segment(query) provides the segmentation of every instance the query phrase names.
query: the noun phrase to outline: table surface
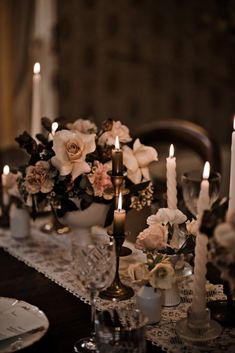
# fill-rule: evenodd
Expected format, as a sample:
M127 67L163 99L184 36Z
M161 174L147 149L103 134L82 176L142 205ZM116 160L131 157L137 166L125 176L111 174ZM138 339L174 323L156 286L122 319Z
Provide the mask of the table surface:
M0 296L16 298L37 306L47 315L50 323L49 329L45 336L38 342L29 347L22 350L21 353L68 353L73 352L73 343L78 339L89 335L90 325L90 306L81 301L63 288L51 281L43 275L6 253L0 248ZM154 346L149 342L147 342L147 353L159 353L164 352L159 348Z

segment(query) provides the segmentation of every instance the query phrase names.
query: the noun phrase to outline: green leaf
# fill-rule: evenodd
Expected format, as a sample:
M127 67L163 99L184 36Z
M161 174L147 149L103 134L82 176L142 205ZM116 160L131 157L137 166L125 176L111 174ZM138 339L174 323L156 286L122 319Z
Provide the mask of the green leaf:
M65 198L61 200L61 208L57 210L57 213L59 217L63 217L67 212L71 212L79 210L79 209L73 201L67 198Z
M138 184L134 184L130 186L129 187L130 192L133 194L137 194L138 192L143 190L149 185L150 181L148 181Z
M184 243L181 247L177 252L177 254L188 254L193 252L195 248L195 236L193 235L189 235L186 239Z

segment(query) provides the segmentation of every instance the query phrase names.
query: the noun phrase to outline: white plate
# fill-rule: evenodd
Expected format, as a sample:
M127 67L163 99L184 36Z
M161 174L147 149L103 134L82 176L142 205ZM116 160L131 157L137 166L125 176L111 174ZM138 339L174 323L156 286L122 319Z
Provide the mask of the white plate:
M49 326L49 322L45 314L38 308L26 302L11 298L0 297L0 320L1 318L1 314L9 310L13 307L16 308L24 308L25 312L29 312L33 314L36 318L40 319L40 328L19 335L0 341L0 353L7 353L14 352L29 346L40 339L47 331Z

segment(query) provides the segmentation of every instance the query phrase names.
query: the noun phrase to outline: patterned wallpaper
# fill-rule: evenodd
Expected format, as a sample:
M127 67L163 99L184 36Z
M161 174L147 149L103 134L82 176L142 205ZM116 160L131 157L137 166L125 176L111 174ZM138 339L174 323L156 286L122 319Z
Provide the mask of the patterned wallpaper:
M121 120L133 129L143 123L159 119L180 118L196 122L207 128L219 142L229 142L232 125L232 116L235 111L235 91L234 87L235 69L235 1L205 0L74 0L67 1L58 0L59 25L58 30L59 76L60 114L69 118L75 118L79 116L90 116L99 124L103 119L110 117Z

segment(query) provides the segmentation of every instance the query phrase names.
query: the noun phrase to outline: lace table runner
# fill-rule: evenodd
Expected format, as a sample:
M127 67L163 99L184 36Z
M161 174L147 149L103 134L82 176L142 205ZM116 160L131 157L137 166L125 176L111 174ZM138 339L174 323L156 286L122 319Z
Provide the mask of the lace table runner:
M38 223L33 225L30 238L22 240L14 240L11 236L10 232L5 230L0 230L0 245L10 254L47 277L87 303L89 303L89 298L85 292L79 287L76 277L71 270L70 260L70 244L69 235L47 235L40 232ZM162 308L162 318L159 324L146 326L146 338L154 344L159 346L165 351L171 353L177 353L182 352L186 353L207 352L214 352L218 353L227 352L235 352L235 329L224 329L222 334L218 339L202 348L193 347L182 342L175 332L175 322L179 319L185 317L188 308L192 299L192 293L191 289L192 281L192 277L187 277L180 283L181 297L181 304L175 308ZM138 253L134 250L132 255L121 259L120 271L123 282L131 283L126 270L129 263L136 261ZM135 306L135 296L129 300L120 302L115 304L101 299L97 299L97 309L102 310L117 306ZM224 299L221 286L208 285L207 292L207 300ZM133 289L138 289L138 286Z

